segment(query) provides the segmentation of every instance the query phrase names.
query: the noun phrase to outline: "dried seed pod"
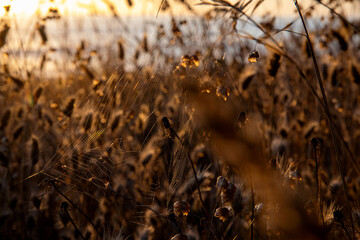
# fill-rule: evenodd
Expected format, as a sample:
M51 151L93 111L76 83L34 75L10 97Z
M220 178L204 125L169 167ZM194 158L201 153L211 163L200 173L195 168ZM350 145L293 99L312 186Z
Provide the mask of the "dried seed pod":
M281 56L279 54L275 53L272 57L269 64L268 71L269 75L273 77L275 77L277 73L280 66L280 62Z
M132 8L133 4L132 0L127 0L127 3L130 8L131 6Z
M13 135L13 139L15 140L18 139L22 132L23 132L24 128L23 126L19 126L15 131Z
M230 215L230 212L228 208L224 207L219 207L221 208L217 208L214 214L214 216L218 218L224 222L227 221Z
M45 25L42 23L37 23L36 28L38 31L41 37L43 45L44 43L45 45L48 40L48 37L47 37Z
M0 122L0 129L5 129L9 122L11 116L11 112L9 108L3 115Z
M297 171L292 171L290 175L290 178L294 180L301 181L302 179L302 178L299 172Z
M230 89L223 86L219 86L219 88L218 86L216 90L216 94L219 98L220 96L224 101L228 101L227 100L230 94Z
M118 42L118 55L120 60L124 60L125 56L125 52L124 43L123 39L119 39Z
M182 215L187 216L190 211L190 204L186 201L178 201L176 202L175 202L173 206L175 215L178 216L182 214Z
M331 32L334 37L338 42L341 50L343 51L347 51L348 47L347 41L346 40L342 35L340 32L332 30Z
M245 112L241 112L238 117L239 125L241 127L245 125L247 123L248 119Z
M259 57L259 55L258 51L255 50L251 52L248 57L248 61L251 63L256 63Z
M319 150L321 148L323 141L321 138L315 138L317 137L311 139L311 144L314 149Z
M222 189L227 189L229 184L228 183L228 182L224 176L220 176L217 178L216 187L220 187Z
M4 8L5 12L8 13L9 13L11 6L12 5L5 5Z
M221 196L223 203L224 204L228 202L231 202L233 200L234 196L235 193L237 188L236 187L233 183L229 183L227 188L223 191L222 190Z
M63 112L66 116L70 117L72 113L74 108L75 100L73 97L68 103L63 111Z
M8 33L10 29L10 26L7 24L6 23L3 27L3 28L0 32L0 48L4 46L6 42L6 38Z
M120 122L121 115L119 114L117 115L116 115L111 124L111 131L114 131L118 126Z
M358 85L360 85L360 74L356 66L353 64L351 67L351 71L354 84L355 82Z
M198 67L200 62L199 63L199 59L198 55L194 54L196 55L191 56L192 64L193 65L197 67Z
M190 67L191 65L191 57L189 55L186 55L182 56L182 59L181 64L184 68L186 67Z
M43 90L43 89L44 88L40 87L35 91L34 96L34 104L36 104L37 103L39 98L41 97Z

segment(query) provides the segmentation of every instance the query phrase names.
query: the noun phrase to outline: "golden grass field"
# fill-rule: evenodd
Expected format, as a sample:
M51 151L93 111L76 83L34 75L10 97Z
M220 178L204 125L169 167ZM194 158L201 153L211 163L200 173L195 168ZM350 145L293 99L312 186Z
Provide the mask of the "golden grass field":
M0 239L250 239L360 239L360 19L345 14L342 0L313 1L311 7L303 8L293 1L294 17L282 18L273 13L255 15L264 1L243 0L238 2L222 0L199 1L200 6L186 1L165 0L149 20L130 25L129 18L119 15L111 1L104 1L112 14L105 22L95 12L71 22L54 4L44 13L36 13L26 22L11 14L11 5L4 6L5 12L0 18L0 190ZM185 15L171 14L179 4L188 11ZM360 10L357 1L346 1L348 5ZM127 7L132 8L136 1L126 0ZM326 14L317 17L317 10Z

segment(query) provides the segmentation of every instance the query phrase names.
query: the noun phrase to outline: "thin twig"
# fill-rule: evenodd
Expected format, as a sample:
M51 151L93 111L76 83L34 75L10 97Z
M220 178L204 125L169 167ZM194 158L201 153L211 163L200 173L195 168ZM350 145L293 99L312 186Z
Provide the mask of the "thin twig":
M156 17L157 18L160 11L164 2L166 1L164 0L162 0L157 12Z

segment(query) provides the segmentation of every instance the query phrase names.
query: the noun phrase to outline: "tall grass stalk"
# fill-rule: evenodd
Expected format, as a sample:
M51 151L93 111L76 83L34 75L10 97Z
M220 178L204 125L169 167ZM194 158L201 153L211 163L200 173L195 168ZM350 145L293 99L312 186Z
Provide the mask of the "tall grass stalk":
M346 184L344 171L345 169L344 163L340 151L340 147L338 143L337 139L332 120L331 119L331 115L325 90L323 80L321 76L318 64L311 40L308 31L306 24L299 5L297 0L293 0L300 18L302 22L306 36L309 48L314 66L318 82L321 92L326 113L327 113L328 123L331 134L333 144L336 155L338 169L340 173L343 187L346 200L346 204L348 209L348 212L350 219L352 230L353 239L355 239L355 230L353 221L352 216L352 208L350 204L348 190Z

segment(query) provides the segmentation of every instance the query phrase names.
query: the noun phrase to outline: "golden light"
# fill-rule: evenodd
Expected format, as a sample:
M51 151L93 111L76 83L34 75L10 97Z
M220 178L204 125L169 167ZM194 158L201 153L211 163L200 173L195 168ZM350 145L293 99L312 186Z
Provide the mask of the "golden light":
M127 1L101 0L0 0L0 16L8 15L11 16L17 16L39 14L46 14L50 8L54 8L58 9L61 15L77 15L90 14L113 15L112 8L120 15L140 15L153 13L155 16L157 8L160 4L161 0L151 1L142 0L132 1L132 6L129 8Z
M19 16L23 15L44 14L48 12L50 8L55 8L59 10L61 14L84 14L88 13L92 9L96 9L99 13L103 13L106 8L102 2L98 0L83 1L77 0L0 0L0 16L7 15L6 11L9 5L10 8L8 14L11 16L15 15Z
M39 14L43 15L47 13L51 7L59 10L60 15L84 15L89 14L112 15L111 5L118 15L122 16L131 15L151 15L155 16L162 0L132 0L132 5L130 8L127 0L44 0L0 0L0 17L7 14L10 16L18 16ZM269 0L264 2L256 11L255 14L264 15L262 14L270 13L283 16L296 16L293 0ZM343 7L344 12L350 16L357 16L353 13L358 11L359 4L344 3L342 7ZM171 0L174 8L172 13L176 15L180 14L189 13L183 5ZM202 12L204 10L204 6L195 6L200 0L188 0L188 3L198 12ZM301 4L304 9L314 4L314 0L302 0ZM315 13L320 14L327 14L330 12L325 8L320 6Z
M10 7L9 8L9 14L16 13L21 14L23 13L27 14L31 14L35 12L37 6L38 0L2 0L0 3L0 16L1 16L6 14L6 8Z

